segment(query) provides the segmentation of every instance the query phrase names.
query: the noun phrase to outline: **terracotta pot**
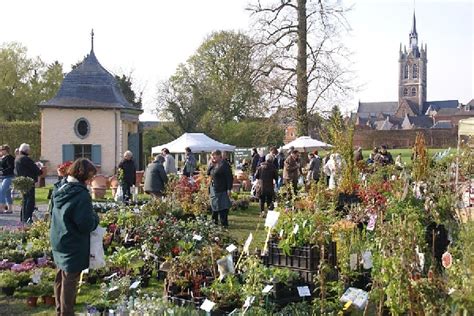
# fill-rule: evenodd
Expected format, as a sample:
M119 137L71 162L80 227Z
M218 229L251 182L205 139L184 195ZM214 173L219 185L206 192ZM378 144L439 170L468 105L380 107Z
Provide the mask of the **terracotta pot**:
M55 304L55 298L51 296L47 295L48 296L42 296L43 303L49 306L54 306Z
M144 171L136 171L136 185L139 186L142 182L144 174Z
M92 198L95 199L103 199L105 195L106 191L106 187L92 187Z
M32 296L27 298L27 305L30 307L36 307L37 305L38 297L36 296Z

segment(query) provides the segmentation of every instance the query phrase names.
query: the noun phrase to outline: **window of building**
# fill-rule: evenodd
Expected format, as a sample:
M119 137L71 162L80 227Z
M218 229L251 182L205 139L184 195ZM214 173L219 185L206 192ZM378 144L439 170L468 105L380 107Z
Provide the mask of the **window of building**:
M72 146L74 146L74 160L80 158L86 158L92 160L92 145L88 144L77 144Z
M415 63L413 66L413 78L416 78L414 79L418 78L418 67Z
M409 67L407 63L404 67L404 79L408 79Z
M412 87L411 90L411 96L416 96L417 92L415 87Z
M82 139L86 138L89 135L90 131L90 125L87 119L83 118L81 118L76 121L74 126L74 130L77 136Z
M408 96L408 88L404 88L403 93L404 96Z

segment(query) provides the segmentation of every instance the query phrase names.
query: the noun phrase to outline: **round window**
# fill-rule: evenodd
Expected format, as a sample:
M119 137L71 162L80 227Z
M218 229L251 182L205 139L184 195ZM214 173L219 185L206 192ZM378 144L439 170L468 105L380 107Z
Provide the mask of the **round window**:
M80 138L85 138L89 135L90 129L90 125L88 121L84 118L81 118L77 120L75 124L75 131L76 135Z

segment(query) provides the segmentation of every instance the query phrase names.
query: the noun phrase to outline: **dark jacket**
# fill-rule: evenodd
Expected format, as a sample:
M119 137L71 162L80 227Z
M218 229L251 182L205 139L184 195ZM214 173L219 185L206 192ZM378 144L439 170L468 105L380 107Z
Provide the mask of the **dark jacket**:
M284 168L284 164L285 158L284 154L280 152L275 159L278 163L278 169L282 169Z
M66 182L65 179L60 187L53 192L52 199L52 211L50 235L51 244L54 262L59 269L68 272L79 272L89 267L90 245L90 233L98 227L99 220L98 216L93 210L91 197L85 185L77 182Z
M299 175L299 171L300 167L297 159L294 159L293 156L289 155L287 159L285 160L284 164L283 179L287 179L287 180L291 179L293 180L297 179Z
M5 177L14 175L15 163L15 158L11 155L7 154L9 155L4 156L0 161L0 176L4 176Z
M310 162L309 168L308 168L311 173L312 177L311 179L314 180L319 180L321 172L321 158L318 156L313 157Z
M127 184L131 186L136 184L136 169L134 161L132 159L128 160L124 159L119 163L118 168L123 170L123 181Z
M144 191L148 193L163 193L166 185L168 181L168 178L165 171L162 163L156 160L147 166L146 173L145 171L145 176Z
M20 155L15 161L15 172L17 176L23 176L32 178L35 182L39 181L38 180L38 176L42 173L40 169L33 161L28 155Z
M273 195L275 191L274 190L274 179L276 184L278 181L278 171L275 167L273 163L263 162L257 170L255 176L256 178L261 180L262 181L262 185L261 194L264 195Z
M232 189L233 183L233 177L231 168L229 164L226 160L222 160L222 161L218 166L210 165L207 172L207 175L211 175L212 179L211 185L214 187L214 191L217 193L229 191Z
M251 174L252 176L255 175L256 170L260 160L260 158L259 154L255 153L252 155L251 168Z

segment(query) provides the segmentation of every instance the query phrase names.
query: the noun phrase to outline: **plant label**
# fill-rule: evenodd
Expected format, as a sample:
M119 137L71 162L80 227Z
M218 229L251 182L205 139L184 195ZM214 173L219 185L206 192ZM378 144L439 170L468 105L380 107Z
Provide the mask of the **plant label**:
M263 294L267 294L273 289L273 285L266 285L262 291Z
M305 227L308 221L309 220L304 220L303 224L302 225L303 229Z
M141 282L142 281L136 281L132 283L130 287L130 289L136 289L139 285Z
M116 274L118 273L113 273L112 275L105 277L104 276L104 280L109 280L118 275Z
M311 295L310 290L308 286L298 286L297 288L299 296L302 297L310 297Z
M193 240L200 241L201 241L203 237L199 235L194 235L193 238Z
M279 233L280 238L283 237L284 231L282 228Z
M369 231L373 231L375 228L375 227L377 216L376 214L371 214L369 220L367 227L368 232Z
M365 269L369 269L372 268L373 264L372 259L372 255L371 251L367 250L362 253L363 264L363 268Z
M227 245L226 250L230 253L234 252L237 248L234 244L233 244L232 244L228 246Z
M89 268L85 269L82 271L82 273L87 274L89 273Z
M449 269L452 265L452 256L447 250L442 256L442 264L444 268Z
M273 228L276 224L280 215L280 212L274 211L268 211L267 216L265 222L265 227Z
M350 287L349 287L339 300L344 303L348 303L351 302L351 304L355 306L359 309L364 309L368 302L368 292L365 291L361 289Z
M33 283L36 284L40 283L41 282L41 278L43 271L41 270L36 270L32 276L31 278Z
M206 298L200 307L200 309L201 309L209 313L211 312L211 311L214 307L216 303L213 302L207 299Z
M357 268L358 259L358 255L355 253L354 253L350 255L350 269L352 270L356 270Z
M113 286L115 287L109 288L108 292L112 292L117 290L120 288L117 286Z
M297 234L297 233L299 229L299 225L297 224L296 223L293 230L293 234Z
M248 296L245 301L243 307L246 308L250 307L253 303L255 299L255 296Z
M249 248L251 243L253 239L253 235L254 234L250 233L244 245L243 250L244 253L249 254Z

